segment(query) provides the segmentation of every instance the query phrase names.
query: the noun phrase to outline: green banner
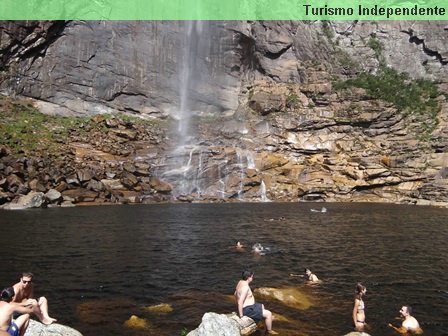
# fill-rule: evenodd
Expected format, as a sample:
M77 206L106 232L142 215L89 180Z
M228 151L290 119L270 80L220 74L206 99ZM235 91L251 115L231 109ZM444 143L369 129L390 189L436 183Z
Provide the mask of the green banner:
M0 0L0 20L7 20L444 20L448 19L446 0L407 0L378 0L318 0L314 1L306 0Z

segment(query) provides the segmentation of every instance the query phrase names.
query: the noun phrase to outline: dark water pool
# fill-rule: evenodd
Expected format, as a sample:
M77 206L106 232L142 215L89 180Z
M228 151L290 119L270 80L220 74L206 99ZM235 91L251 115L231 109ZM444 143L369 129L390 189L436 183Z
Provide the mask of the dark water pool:
M117 206L35 210L16 212L0 211L1 243L1 259L0 286L5 287L16 282L22 271L30 270L35 273L36 293L48 297L51 315L81 331L85 336L104 335L180 335L182 330L195 328L206 311L224 312L237 311L230 297L244 267L256 271L252 287L295 287L313 300L313 306L303 311L293 309L279 303L262 300L268 309L287 318L289 322L278 322L273 326L285 335L312 335L341 336L352 330L351 315L355 283L361 281L367 286L366 313L371 335L394 335L386 323L394 322L402 305L410 304L426 335L448 335L448 273L446 244L448 239L447 210L427 207L369 204L325 204L327 213L312 212L311 208L321 209L322 204L300 203L254 203L248 204L165 204L138 206ZM289 272L299 272L309 266L324 282L318 286L308 286L289 276ZM231 247L238 239L249 245L258 242L271 248L271 252L258 258L249 251L241 253ZM122 325L133 314L149 321L151 329L144 331L129 330ZM144 307L160 303L170 304L174 312L163 314L146 311Z

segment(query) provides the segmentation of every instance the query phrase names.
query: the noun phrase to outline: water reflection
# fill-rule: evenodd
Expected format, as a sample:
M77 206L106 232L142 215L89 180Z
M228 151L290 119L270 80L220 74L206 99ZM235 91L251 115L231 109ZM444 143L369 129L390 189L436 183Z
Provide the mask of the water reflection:
M150 321L151 329L143 331L145 335L179 335L182 328L192 329L198 325L203 314L209 310L220 313L236 311L232 293L243 269L252 268L256 275L252 287L297 288L314 303L306 310L295 309L274 300L259 298L274 312L290 321L277 321L276 329L283 330L282 335L343 335L352 330L351 312L353 305L354 285L360 280L370 289L365 299L367 322L372 326L371 335L395 335L386 325L397 317L399 308L406 303L413 306L415 315L428 335L448 335L448 327L444 319L447 314L448 282L446 242L448 235L445 219L448 211L443 209L370 204L325 204L326 212L312 212L311 208L320 209L322 204L265 203L261 204L163 204L147 206L116 206L110 207L34 210L19 212L0 212L2 235L1 253L3 264L0 281L5 286L15 283L23 270L35 272L37 295L44 295L49 299L50 311L60 322L77 328L86 336L101 334L108 335L139 334L122 326L132 314ZM299 278L290 278L288 273L300 273L304 267L312 268L323 282L317 286L308 286ZM146 306L166 303L172 306L173 313L157 313L145 310ZM251 246L256 243L271 247L270 252L264 255L251 253ZM238 239L250 248L242 252L232 248Z

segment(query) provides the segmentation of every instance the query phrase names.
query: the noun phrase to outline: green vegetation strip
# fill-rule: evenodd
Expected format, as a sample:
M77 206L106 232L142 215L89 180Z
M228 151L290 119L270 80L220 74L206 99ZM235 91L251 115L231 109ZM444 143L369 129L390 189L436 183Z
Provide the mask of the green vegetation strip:
M333 86L337 90L346 89L352 87L364 88L368 94L374 98L380 99L392 103L399 111L407 116L413 117L420 125L420 130L423 136L427 136L434 130L437 125L437 115L441 108L437 100L438 97L442 95L434 82L422 79L412 80L407 73L399 73L393 69L381 66L381 70L376 74L362 73L356 78L338 82Z

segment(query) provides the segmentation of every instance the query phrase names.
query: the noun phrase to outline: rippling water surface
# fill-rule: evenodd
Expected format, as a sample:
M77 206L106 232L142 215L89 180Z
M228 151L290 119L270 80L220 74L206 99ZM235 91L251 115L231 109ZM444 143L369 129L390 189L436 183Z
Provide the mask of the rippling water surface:
M252 287L295 287L310 297L313 304L309 309L302 311L289 308L277 302L261 300L273 312L288 318L289 322L275 322L274 327L286 335L310 335L341 336L352 330L351 315L355 283L361 281L367 286L366 313L371 335L394 335L386 323L399 324L398 311L405 304L411 305L427 336L448 335L448 277L447 254L448 227L446 221L448 210L427 207L369 204L325 204L327 213L317 213L309 210L321 208L322 204L300 203L265 203L261 204L168 204L137 206L92 207L0 212L2 270L0 274L0 286L5 287L16 282L22 271L30 270L35 273L36 294L47 296L51 315L81 331L85 336L104 335L180 335L182 330L196 328L205 312L212 311L220 313L236 311L231 295L243 269L248 267L256 271ZM300 273L304 267L309 267L324 281L318 286L306 286L297 278L288 277L290 272ZM232 247L238 239L248 245L258 242L271 248L271 252L263 256L255 256L250 251L238 252ZM122 325L132 314L149 320L150 329L143 332L128 329ZM165 315L144 310L144 306L168 303L175 310Z

